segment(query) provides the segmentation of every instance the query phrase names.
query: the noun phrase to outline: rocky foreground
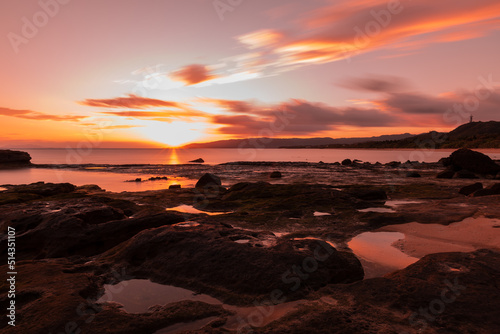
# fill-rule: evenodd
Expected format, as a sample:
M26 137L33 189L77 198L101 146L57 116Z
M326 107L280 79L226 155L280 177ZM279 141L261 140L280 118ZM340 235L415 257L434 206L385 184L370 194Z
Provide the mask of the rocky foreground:
M440 253L428 255L406 268L381 277L366 279L362 264L345 245L353 236L390 225L414 222L446 225L471 217L500 218L500 195L495 162L463 159L460 152L432 171L432 181L427 168L421 177L407 175L408 182L390 185L345 183L341 184L240 182L224 188L216 175L208 174L200 178L196 188L177 188L137 193L127 192L117 193L105 192L96 185L79 187L66 183L58 184L2 185L6 190L0 191L0 253L4 260L9 256L7 229L15 229L16 263L15 302L15 327L9 325L5 316L0 324L2 333L154 333L175 324L180 332L184 323L209 318L210 322L188 332L199 333L495 333L500 327L500 247L465 253ZM154 306L144 313L127 313L115 302L97 302L104 292L104 285L125 282L131 279L149 279L154 282L181 287L218 298L225 304L240 307L257 306L253 313L241 318L238 328L227 327L226 320L233 315L227 307L196 301L186 301ZM399 206L392 212L363 212L365 208L384 208L388 199L418 200L426 204L407 204ZM466 169L479 180L459 179L454 182L434 182L444 169L455 174ZM219 215L193 214L164 210L186 203L206 212L227 212ZM10 305L11 283L4 280L0 286L0 306L5 311ZM273 317L278 303L300 301L299 305L282 317ZM345 168L363 168L355 163L345 162ZM278 319L264 326L268 317ZM7 265L3 265L0 271L9 272ZM330 214L317 217L317 211Z

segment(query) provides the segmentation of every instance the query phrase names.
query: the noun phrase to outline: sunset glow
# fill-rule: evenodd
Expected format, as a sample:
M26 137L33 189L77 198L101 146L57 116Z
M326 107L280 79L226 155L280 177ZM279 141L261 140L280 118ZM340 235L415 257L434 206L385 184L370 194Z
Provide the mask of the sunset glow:
M500 53L500 2L493 0L343 1L246 1L221 13L210 0L164 1L86 1L28 0L2 4L0 28L3 33L0 68L3 80L0 92L0 139L3 147L64 147L85 141L89 134L100 137L97 147L177 147L188 143L235 138L260 137L332 137L371 136L409 132L421 133L433 130L450 130L467 121L472 114L477 121L498 120L500 105L500 69L497 58Z

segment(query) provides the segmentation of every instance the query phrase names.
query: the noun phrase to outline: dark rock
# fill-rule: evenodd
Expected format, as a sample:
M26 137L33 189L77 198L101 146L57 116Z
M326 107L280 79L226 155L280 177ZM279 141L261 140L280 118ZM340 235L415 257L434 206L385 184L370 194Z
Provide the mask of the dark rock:
M359 334L382 333L497 333L500 325L498 314L500 307L500 298L491 298L500 294L498 283L500 279L500 253L488 250L479 250L471 253L456 252L431 254L404 269L382 277L362 281L347 285L331 285L320 290L318 297L322 296L325 302L314 306L304 305L300 306L286 317L256 330L255 334L288 333L355 333Z
M478 190L471 195L472 197L476 197L489 196L495 195L495 191L491 189L487 188L486 189L482 189Z
M188 162L197 163L202 163L206 162L201 158L196 159Z
M454 177L462 179L475 179L479 178L472 172L467 170L459 170L459 171L455 173Z
M455 171L451 170L445 170L437 174L436 178L447 179L451 179L455 175Z
M408 172L406 175L406 177L413 178L418 178L422 176L417 172Z
M77 192L78 191L81 191L89 193L98 192L105 192L105 189L103 189L97 185L95 184L87 184L89 185L85 185L76 187Z
M387 195L385 191L384 190L374 189L349 189L348 193L357 198L368 201L384 200L387 199Z
M487 189L490 189L494 191L495 193L496 194L500 194L500 183L496 183L492 185Z
M351 159L344 159L341 163L342 165L347 166L352 165L352 163Z
M6 164L10 164L27 165L31 164L30 159L31 161L31 156L26 152L19 151L5 150L0 150L0 165Z
M163 177L157 176L159 177L151 177L147 180L153 181L162 180L168 180L168 177L164 176Z
M221 181L219 177L211 173L205 173L197 182L195 186L197 188L202 188L208 186L221 186Z
M303 240L297 241L282 239L274 246L268 248L256 247L246 244L240 244L233 241L244 237L251 240L252 236L241 236L247 233L238 229L226 229L220 230L207 227L199 227L195 230L185 231L166 226L141 232L130 240L110 251L101 255L101 260L113 265L126 268L132 276L147 278L166 284L180 284L185 286L190 281L191 286L208 293L231 291L221 296L227 301L237 293L249 296L265 295L276 289L289 292L286 296L291 298L305 295L310 291L332 283L348 283L362 279L364 274L358 259L351 253L338 251L325 242L316 240ZM298 274L290 270L296 266L301 267L304 262L308 265L314 260L318 269L308 272L307 280L302 279L300 284L293 289L298 278ZM322 261L312 259L320 255Z
M386 166L393 167L398 167L402 164L401 163L400 161L392 161L390 162L385 164Z
M36 182L38 183L34 183L26 185L20 185L12 186L6 191L3 193L25 193L34 194L46 197L47 196L52 196L61 194L70 193L76 190L76 186L69 183L60 183L56 184L52 183Z
M181 187L181 185L179 184L173 184L169 186L169 189L180 189Z
M459 191L459 193L464 195L467 196L479 190L483 189L483 184L478 182L467 186L462 187Z
M282 176L281 172L279 171L274 171L270 173L269 177L272 178L281 178Z
M440 163L445 167L451 166L452 165L451 158L449 157L444 157L442 158L437 162Z
M462 170L464 169L474 173L496 175L500 170L500 165L496 164L491 158L484 154L479 152L468 149L459 149L450 155L451 164L456 171Z
M136 177L135 182L142 182L142 179L141 178L137 178Z

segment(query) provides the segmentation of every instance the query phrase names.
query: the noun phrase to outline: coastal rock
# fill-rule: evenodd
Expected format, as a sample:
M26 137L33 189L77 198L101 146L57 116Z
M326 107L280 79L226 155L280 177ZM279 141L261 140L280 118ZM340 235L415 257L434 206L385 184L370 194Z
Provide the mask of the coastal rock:
M352 165L353 161L352 163L351 159L345 159L340 163L345 166L349 166Z
M467 170L474 173L483 174L496 175L500 170L500 165L496 164L491 158L484 154L479 152L468 149L459 149L451 154L449 158L452 166L456 171L463 170Z
M200 158L193 160L189 161L189 162L194 163L202 163L206 162L201 158Z
M438 173L436 177L438 178L445 179L452 179L455 174L455 171L450 169L448 169L443 171L439 173Z
M483 184L478 182L467 186L462 187L459 191L459 193L464 195L467 196L481 189L483 189Z
M500 325L498 314L500 307L500 299L491 297L500 295L500 253L488 250L479 250L471 253L440 253L429 255L404 269L379 278L369 279L348 285L331 285L317 292L319 300L313 307L306 305L300 306L285 317L264 327L256 329L254 333L357 333L361 334L376 333L495 333Z
M269 177L272 178L280 178L282 177L282 173L279 171L274 171L270 173Z
M488 196L495 195L500 195L500 183L496 183L487 188L478 190L471 195L474 197Z
M170 213L165 213L137 218L127 218L125 212L129 213L135 204L127 201L95 197L44 202L40 201L18 205L14 208L2 207L0 211L0 226L12 226L18 234L16 238L17 242L18 259L36 259L73 256L78 255L89 256L98 254L128 239L143 229L178 223L185 220L181 216ZM0 245L0 253L4 255L7 249L5 240L1 240Z
M455 173L454 177L462 179L476 179L479 177L472 172L467 170L460 170Z
M10 165L30 165L31 163L31 156L26 152L21 151L5 150L0 150L0 166L9 164Z
M68 183L56 183L58 184L50 183L38 182L36 183L10 186L5 193L26 193L39 195L44 197L70 193L76 190L76 186L72 184Z
M221 179L217 176L211 173L205 173L197 182L195 186L195 188L201 188L209 186L221 186Z
M181 187L181 185L179 184L173 184L169 186L169 189L180 189Z
M180 230L173 227L165 226L143 231L128 241L101 255L98 261L114 266L118 272L122 268L126 268L132 276L152 279L157 282L182 286L220 297L227 302L231 301L235 293L248 296L257 296L266 295L277 288L287 292L287 297L291 299L297 298L330 283L348 283L363 279L363 270L360 263L352 253L338 251L324 241L310 240L279 240L276 245L268 248L254 247L248 244L232 241L241 239L243 231L236 229L218 228L198 226L189 230ZM307 280L299 277L300 271L308 274ZM315 270L309 270L314 266Z
M406 177L413 178L418 178L422 176L417 172L408 172L406 175Z

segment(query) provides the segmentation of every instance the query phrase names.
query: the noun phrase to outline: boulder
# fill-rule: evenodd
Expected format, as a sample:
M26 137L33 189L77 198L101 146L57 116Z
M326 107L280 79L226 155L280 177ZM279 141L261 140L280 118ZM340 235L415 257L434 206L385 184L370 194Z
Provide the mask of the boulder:
M500 165L496 164L491 158L484 154L479 152L468 149L459 149L451 154L449 158L452 167L457 171L464 169L474 173L489 175L496 175L500 170Z
M500 183L496 183L487 188L478 190L471 195L474 197L488 196L495 195L500 195Z
M169 186L169 189L180 189L181 187L181 185L179 184L173 184Z
M202 188L208 186L220 186L222 185L221 180L219 177L211 173L205 173L197 182L195 186L195 188Z
M287 292L287 296L292 299L306 295L310 291L332 283L348 283L361 280L364 275L360 262L352 253L337 250L324 241L316 240L300 240L278 239L275 245L270 247L257 247L247 243L234 242L245 237L250 239L256 232L247 232L237 229L219 228L199 226L195 229L187 230L166 226L157 228L143 231L119 246L100 256L101 260L111 265L126 268L129 274L136 277L150 278L159 283L188 285L207 294L226 291L221 297L227 301L236 294L251 296L264 296L277 289ZM298 270L307 273L307 279L299 278ZM316 270L309 270L313 265Z
M466 196L470 195L475 192L479 190L483 189L483 184L478 182L467 186L462 187L459 191L459 193L464 195Z
M279 171L274 171L270 173L269 177L272 178L281 178L282 176L281 172Z
M4 150L0 150L0 165L6 164L10 164L27 165L31 164L30 159L31 161L31 156L26 152L20 151Z
M439 173L438 173L436 177L438 178L445 179L451 179L455 175L455 171L448 169L443 171Z
M25 193L34 194L46 197L47 196L52 196L61 194L70 193L76 190L76 186L72 184L68 183L60 183L56 184L52 183L37 182L37 183L28 184L12 186L4 193Z
M352 165L352 163L351 159L344 159L341 163L342 165L347 166Z
M417 172L408 172L406 175L406 177L413 178L418 178L422 176Z
M454 176L455 178L466 179L477 179L478 177L472 172L468 170L460 170L456 172Z
M189 162L194 163L202 163L206 162L201 158L200 158L193 160L189 161Z

